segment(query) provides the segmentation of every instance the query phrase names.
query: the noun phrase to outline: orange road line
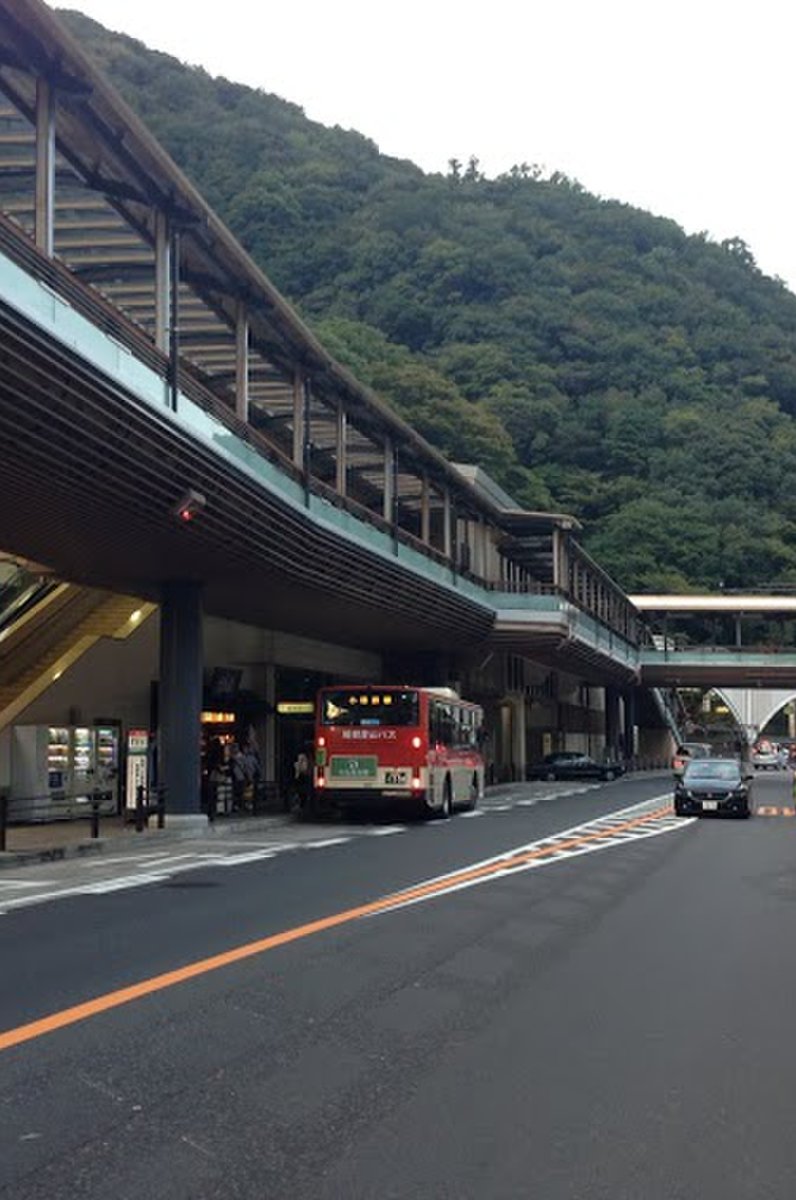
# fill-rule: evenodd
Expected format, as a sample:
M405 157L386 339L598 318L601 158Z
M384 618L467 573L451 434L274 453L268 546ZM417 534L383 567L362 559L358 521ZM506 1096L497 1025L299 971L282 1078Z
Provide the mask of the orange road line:
M99 996L47 1016L0 1033L0 1052L200 976L335 927L418 900L442 893L463 883L486 878L560 852L611 837L618 833L671 812L668 805L603 830L599 830L457 872L426 884L422 884L234 948Z

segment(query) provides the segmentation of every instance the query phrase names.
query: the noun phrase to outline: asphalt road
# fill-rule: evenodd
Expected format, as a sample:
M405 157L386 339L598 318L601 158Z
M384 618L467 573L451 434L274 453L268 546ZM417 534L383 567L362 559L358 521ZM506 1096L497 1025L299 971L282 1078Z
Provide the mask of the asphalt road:
M755 781L761 815L751 821L676 821L666 809L667 778L625 780L529 805L533 792L516 791L480 816L407 828L382 826L304 831L298 847L229 865L197 862L136 885L7 909L0 922L0 1193L14 1200L189 1198L443 1200L793 1200L796 1144L791 1134L796 1055L790 1034L796 991L796 830L789 776L771 774Z

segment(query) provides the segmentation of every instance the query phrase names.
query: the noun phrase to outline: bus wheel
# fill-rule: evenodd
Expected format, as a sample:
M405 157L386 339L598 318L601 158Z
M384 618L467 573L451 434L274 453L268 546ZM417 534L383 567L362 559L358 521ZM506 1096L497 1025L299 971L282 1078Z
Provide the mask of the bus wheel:
M427 793L422 803L421 815L428 819L448 819L452 814L453 808L451 783L450 778L447 778L444 784L441 802L436 807Z
M478 777L474 773L470 786L468 794L468 799L465 807L467 811L474 811L478 802L479 794Z

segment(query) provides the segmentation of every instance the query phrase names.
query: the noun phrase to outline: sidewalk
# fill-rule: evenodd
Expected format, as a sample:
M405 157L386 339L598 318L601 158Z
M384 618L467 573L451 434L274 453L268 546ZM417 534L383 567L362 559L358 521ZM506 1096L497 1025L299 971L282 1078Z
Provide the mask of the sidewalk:
M90 820L63 820L58 822L10 826L7 830L6 852L0 852L0 869L16 869L27 864L61 861L66 859L128 849L164 845L184 839L245 831L260 832L292 824L295 818L288 814L274 813L260 816L246 816L218 819L215 823L186 828L169 828L167 814L165 829L157 829L156 818L151 817L149 827L140 832L136 831L135 824L121 816L101 817L98 839L90 838Z

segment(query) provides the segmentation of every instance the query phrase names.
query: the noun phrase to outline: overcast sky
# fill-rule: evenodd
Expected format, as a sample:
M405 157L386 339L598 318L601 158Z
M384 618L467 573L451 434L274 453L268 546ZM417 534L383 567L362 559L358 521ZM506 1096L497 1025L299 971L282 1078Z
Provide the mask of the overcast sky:
M139 38L149 46L299 104L311 119L358 130L376 142L382 152L411 160L429 171L446 171L448 159L476 157L490 176L523 161L566 172L595 194L618 199L676 220L689 232L707 231L715 240L736 236L746 241L764 272L781 277L796 292L796 185L793 63L796 8L785 0L507 0L407 0L392 6L365 0L310 0L289 4L228 0L212 6L186 0L83 0L72 5L109 27Z

